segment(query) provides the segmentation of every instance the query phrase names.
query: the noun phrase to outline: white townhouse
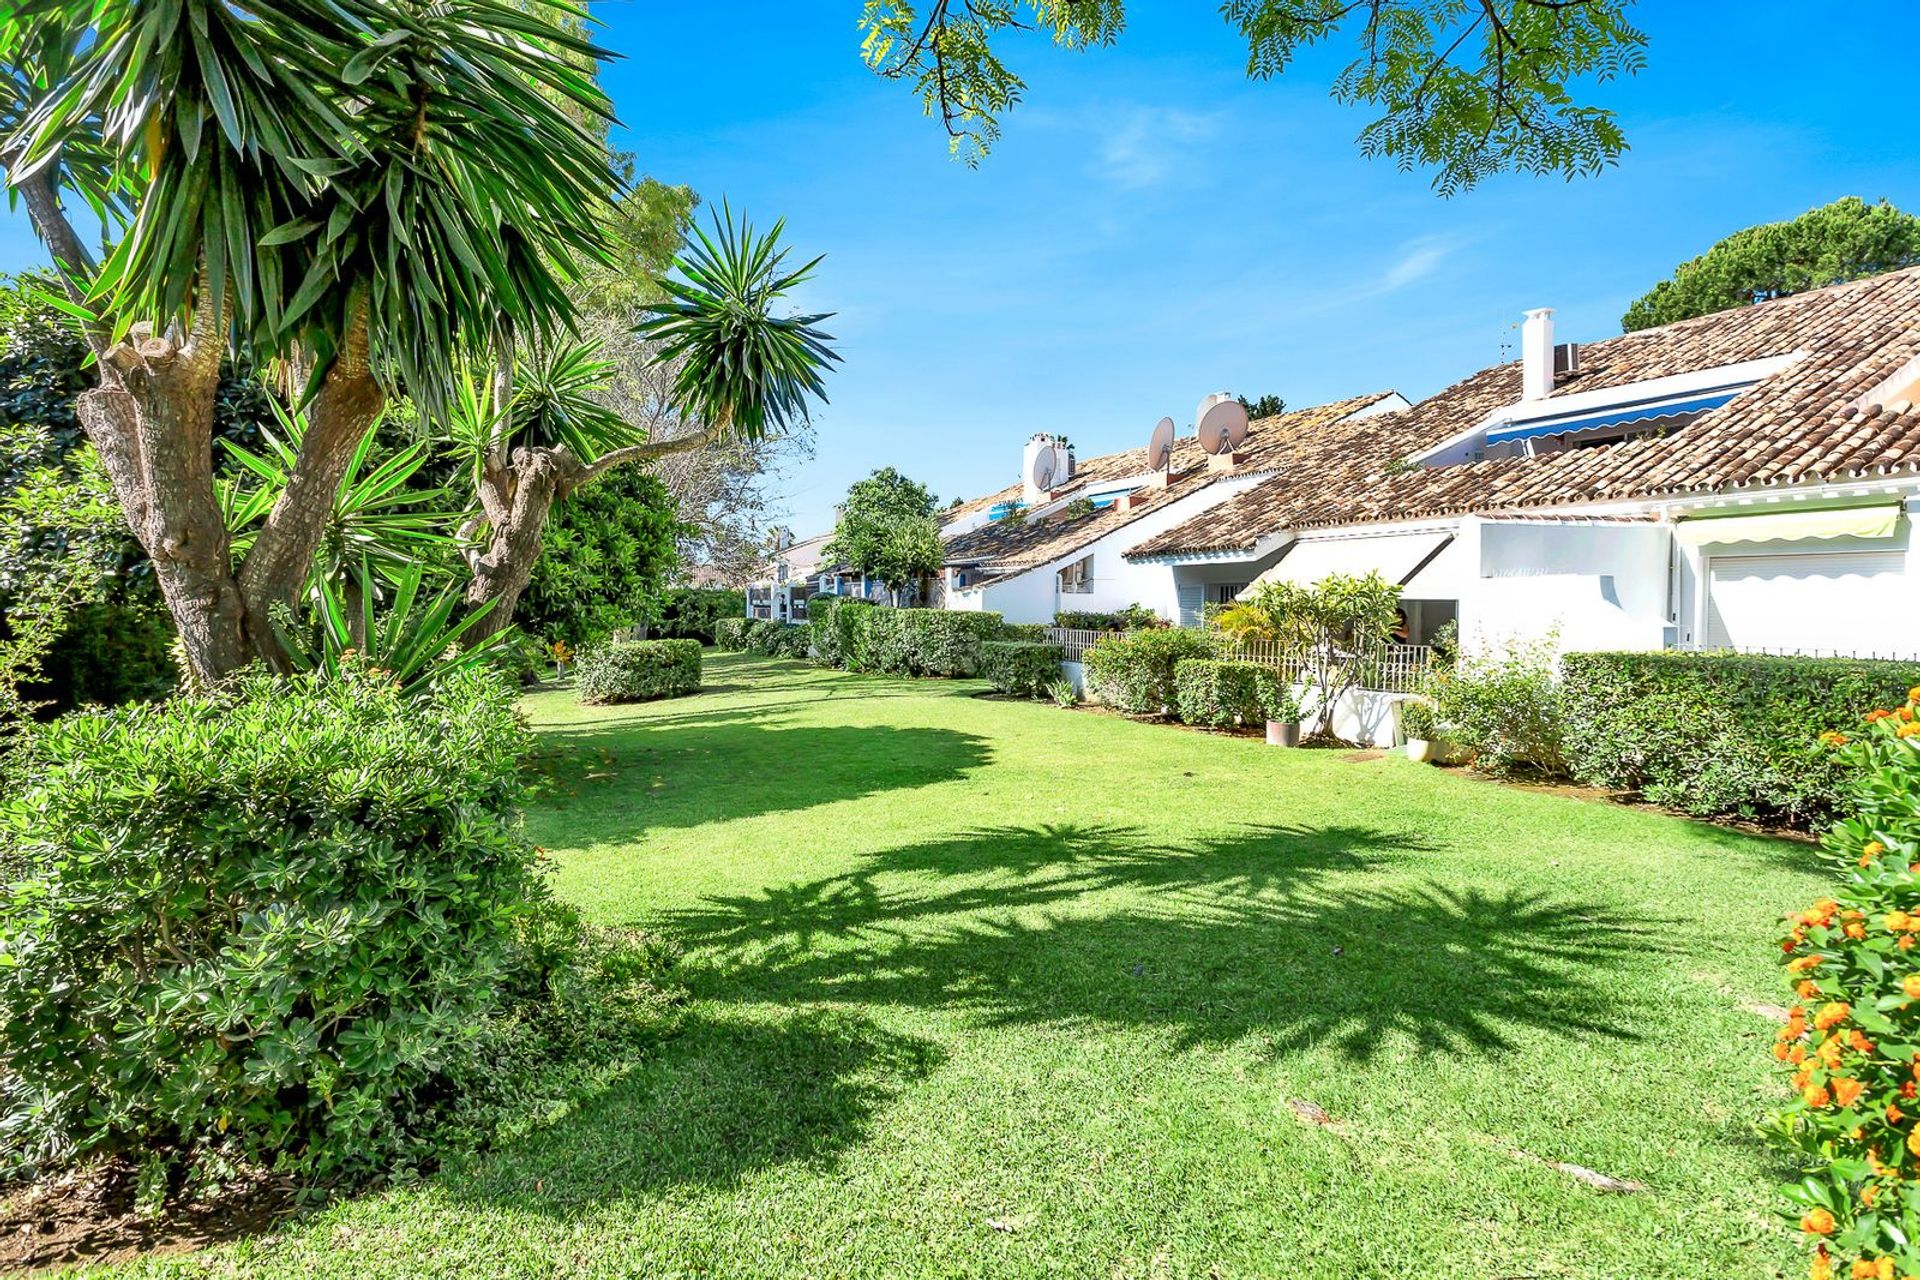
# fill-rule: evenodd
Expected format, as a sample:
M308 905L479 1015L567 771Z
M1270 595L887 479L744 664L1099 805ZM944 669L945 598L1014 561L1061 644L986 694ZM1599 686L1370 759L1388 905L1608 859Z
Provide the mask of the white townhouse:
M1178 441L1167 473L1145 476L1140 453L1095 460L1043 500L1014 489L961 510L976 526L949 525L950 600L1034 622L1061 608L1113 608L1136 600L1190 626L1209 600L1229 599L1265 577L1311 582L1333 573L1375 570L1402 585L1414 642L1453 622L1469 645L1554 633L1564 648L1726 648L1920 656L1920 566L1913 565L1912 523L1920 498L1920 272L1910 269L1584 345L1555 344L1551 310L1527 314L1520 360L1482 371L1413 406L1389 392L1257 422L1226 460ZM1076 494L1107 503L1073 521L1059 514Z

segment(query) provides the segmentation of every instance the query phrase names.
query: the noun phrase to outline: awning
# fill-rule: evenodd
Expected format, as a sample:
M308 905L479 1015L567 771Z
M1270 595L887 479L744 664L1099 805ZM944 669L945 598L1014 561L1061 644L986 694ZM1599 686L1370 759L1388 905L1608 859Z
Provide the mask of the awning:
M1875 505L1723 516L1704 516L1685 519L1676 525L1675 538L1684 545L1695 546L1711 543L1787 542L1839 538L1887 538L1894 534L1903 509L1898 501Z
M1428 532L1295 541L1283 557L1256 580L1254 586L1275 580L1310 585L1336 574L1357 576L1376 571L1390 583L1405 584L1424 564L1454 538L1449 532Z
M1531 438L1576 433L1626 425L1638 422L1695 414L1719 407L1733 399L1740 389L1735 387L1687 397L1651 401L1568 417L1518 422L1496 426L1488 431L1485 442L1493 444Z

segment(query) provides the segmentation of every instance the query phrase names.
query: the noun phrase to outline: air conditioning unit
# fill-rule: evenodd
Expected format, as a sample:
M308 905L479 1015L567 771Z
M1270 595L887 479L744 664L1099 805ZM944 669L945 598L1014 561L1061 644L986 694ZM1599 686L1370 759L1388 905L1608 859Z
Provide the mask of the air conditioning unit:
M1579 344L1571 342L1556 345L1554 349L1554 372L1556 379L1579 372Z

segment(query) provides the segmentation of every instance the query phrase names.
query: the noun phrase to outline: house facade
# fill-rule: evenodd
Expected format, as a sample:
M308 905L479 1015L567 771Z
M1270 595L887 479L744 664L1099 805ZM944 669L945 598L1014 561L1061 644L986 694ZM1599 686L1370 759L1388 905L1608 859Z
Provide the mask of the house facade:
M1235 598L1263 579L1314 582L1332 573L1375 571L1402 585L1410 640L1424 642L1451 626L1468 646L1552 635L1564 648L1692 648L1920 656L1912 524L1920 490L1920 269L1893 273L1579 346L1556 343L1551 310L1527 314L1520 360L1484 370L1414 405L1385 392L1256 422L1227 460L1179 440L1163 473L1148 473L1143 452L1096 459L1044 494L1015 487L963 508L948 524L950 605L998 610L1014 621L1043 621L1060 608L1108 609L1139 601L1179 624L1197 624L1208 602Z

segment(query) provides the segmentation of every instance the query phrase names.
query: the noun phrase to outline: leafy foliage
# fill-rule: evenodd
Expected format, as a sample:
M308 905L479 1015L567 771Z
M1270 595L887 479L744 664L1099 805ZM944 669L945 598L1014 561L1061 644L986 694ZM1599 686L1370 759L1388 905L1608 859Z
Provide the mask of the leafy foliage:
M689 638L713 644L716 639L716 626L721 620L742 617L745 609L744 593L732 589L688 587L671 587L660 593L651 609L653 633L663 638Z
M416 563L398 572L389 601L376 611L377 588L370 570L363 566L354 574L357 587L351 602L332 581L320 581L302 626L288 619L277 624L281 640L294 669L334 679L344 679L360 666L368 666L394 681L404 696L419 696L456 672L512 660L512 630L493 631L470 643L462 643L492 609L492 602L469 610L458 587L449 584L427 595L425 567Z
M1300 711L1280 673L1275 667L1243 661L1190 658L1176 662L1174 672L1174 708L1178 719L1189 725L1223 728L1258 725L1270 720L1292 723L1299 719Z
M1400 703L1399 726L1406 739L1410 741L1433 741L1438 735L1438 722L1432 703L1421 699L1410 699Z
M1001 636L1002 620L998 613L879 607L855 611L851 660L856 669L915 676L972 677L981 674L983 644Z
M853 598L817 595L809 599L808 606L811 652L821 662L830 666L861 669L856 650L865 630L858 621L862 612L877 607L870 602Z
M1176 705L1175 669L1182 660L1214 657L1214 641L1205 633L1190 629L1137 630L1105 637L1088 650L1084 658L1088 690L1100 700L1132 715L1162 715Z
M1630 305L1622 320L1622 329L1631 332L1901 268L1920 262L1920 219L1883 201L1870 205L1851 195L1788 220L1739 230L1678 267L1673 274Z
M1268 393L1251 400L1244 396L1238 397L1240 405L1247 410L1250 419L1255 420L1279 416L1286 411L1286 401L1278 395Z
M724 209L715 215L713 234L695 227L696 243L676 261L682 278L667 277L662 284L670 299L646 305L638 333L660 345L662 359L675 368L671 398L683 417L708 424L734 437L752 441L780 433L808 418L808 398L826 399L822 374L839 358L818 326L830 314L774 315L778 301L809 280L820 259L790 270L779 241L784 225L778 222L764 237Z
M517 820L518 759L528 743L504 686L477 672L450 679L427 698L406 699L396 682L360 666L337 680L247 678L215 695L183 696L161 705L68 715L30 738L18 788L0 813L0 1115L0 1166L41 1166L92 1153L125 1152L137 1161L211 1150L312 1178L373 1171L419 1152L419 1133L508 978L517 932L546 893Z
M1562 688L1556 673L1557 646L1553 636L1531 641L1516 640L1487 651L1462 654L1451 667L1437 671L1426 681L1426 692L1433 700L1433 714L1447 740L1474 751L1476 767L1494 773L1530 772L1560 778L1570 773L1565 738L1568 729Z
M699 691L702 677L702 654L698 641L674 639L611 643L584 650L579 658L577 686L581 702L591 704L633 702L690 694Z
M1890 708L1870 712L1867 725L1827 735L1854 781L1848 803L1853 815L1830 830L1823 844L1842 881L1834 895L1789 918L1780 954L1796 997L1773 1053L1791 1073L1795 1099L1773 1118L1770 1131L1802 1162L1808 1176L1785 1189L1805 1236L1815 1247L1814 1276L1907 1276L1920 1271L1920 1137L1916 1137L1915 1063L1920 1061L1920 967L1913 950L1920 941L1920 742L1915 742L1917 687Z
M998 640L985 642L981 647L981 674L1001 693L1032 698L1042 697L1056 680L1061 679L1061 665L1064 660L1064 649L1058 644L1042 641Z
M549 641L564 639L584 649L642 623L656 624L660 605L660 582L678 564L677 541L684 527L663 484L639 469L619 467L571 495L554 513L543 531L541 552L516 613L516 624Z
M1855 783L1849 763L1819 745L1822 732L1851 730L1862 707L1897 705L1920 676L1920 665L1888 661L1662 652L1658 653L1571 653L1561 660L1566 748L1572 773L1582 782L1637 792L1647 800L1701 816L1729 816L1800 827L1816 826L1849 809Z
M1392 160L1399 168L1432 167L1436 188L1451 195L1496 172L1591 174L1614 162L1627 145L1613 112L1577 102L1572 89L1579 80L1607 81L1640 70L1646 38L1625 19L1631 0L1480 0L1225 0L1220 11L1248 42L1248 75L1265 80L1285 71L1304 53L1346 31L1361 50L1332 82L1335 100L1381 111L1360 133L1363 153ZM1063 48L1080 49L1114 44L1125 25L1125 0L1017 0L965 6L915 0L866 0L863 56L877 74L906 84L947 130L953 152L970 164L977 163L999 136L999 119L1023 99L1026 83L1003 60L997 47L1016 32L1038 31Z
M878 580L893 590L924 575L937 572L944 560L936 522L931 518L938 504L931 490L887 466L852 484L841 506L832 539L823 552L828 561Z
M762 619L749 622L745 630L744 650L766 657L805 658L809 655L811 639L809 626L770 619Z
M1054 616L1054 625L1066 629L1116 631L1164 626L1166 621L1149 607L1136 603L1116 611L1059 611Z
M1276 580L1258 585L1248 597L1216 614L1213 623L1228 637L1272 643L1299 659L1299 681L1312 692L1318 718L1316 736L1330 739L1335 715L1343 697L1362 684L1375 654L1393 638L1400 588L1371 571L1365 575L1332 574L1311 586Z
M715 642L717 647L725 651L739 652L746 648L748 628L751 620L744 617L733 617L719 620L715 626Z
M45 0L6 26L13 101L14 182L52 167L124 233L88 287L119 333L136 321L185 319L204 298L226 300L243 344L261 359L305 348L321 375L363 315L376 364L429 406L445 400L450 353L505 326L552 338L575 314L567 292L577 258L598 256L614 179L598 133L612 114L591 73L602 52L580 35L580 14L570 6L471 0L432 5L336 0L245 9L218 1ZM64 164L67 152L102 157L99 164Z

